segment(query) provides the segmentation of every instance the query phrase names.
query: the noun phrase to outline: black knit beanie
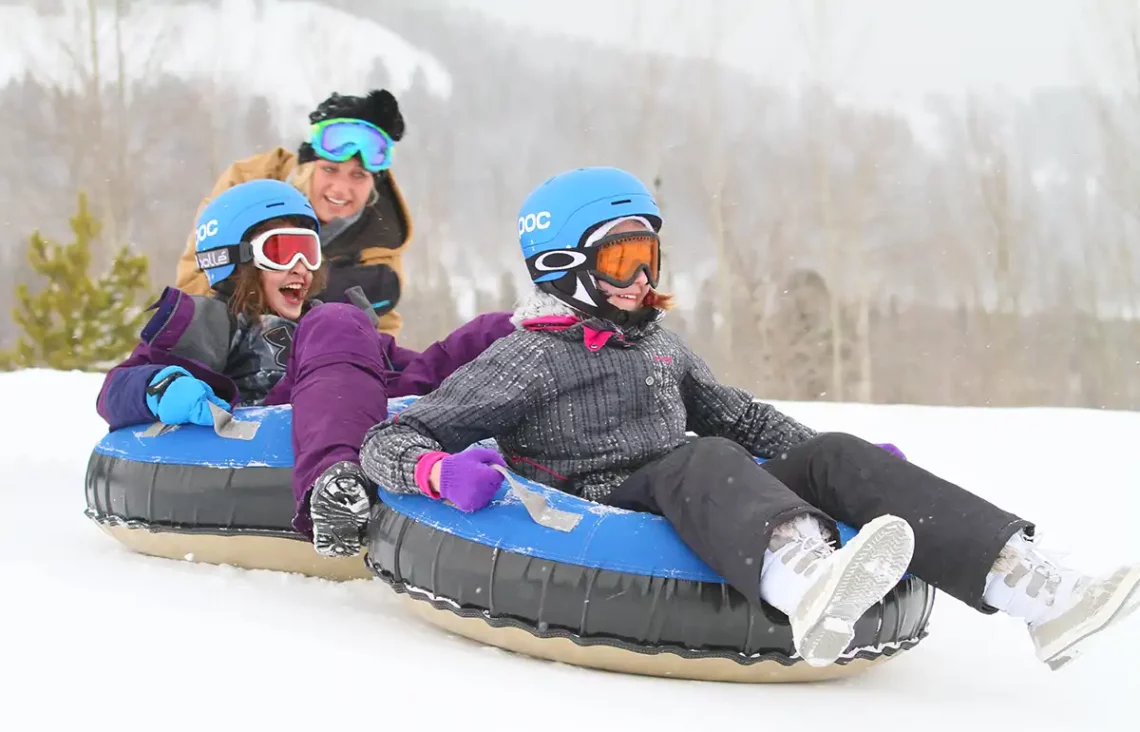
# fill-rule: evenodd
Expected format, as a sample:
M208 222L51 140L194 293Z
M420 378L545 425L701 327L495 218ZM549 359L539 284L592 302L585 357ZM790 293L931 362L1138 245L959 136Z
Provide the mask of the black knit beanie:
M359 119L375 125L385 131L394 142L398 142L403 136L405 131L405 122L400 112L396 98L387 89L371 90L366 97L352 96L343 96L335 92L321 103L309 116L310 123L314 124L323 120L333 118ZM298 150L298 163L310 162L319 158L310 143L306 141L301 143Z

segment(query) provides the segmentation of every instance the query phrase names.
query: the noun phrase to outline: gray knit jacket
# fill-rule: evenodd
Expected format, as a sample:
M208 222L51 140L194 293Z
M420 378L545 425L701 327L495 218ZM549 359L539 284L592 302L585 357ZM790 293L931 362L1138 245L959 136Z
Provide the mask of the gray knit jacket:
M494 438L515 473L603 504L612 491L638 469L685 443L686 431L731 439L759 457L773 457L816 433L742 390L719 383L706 364L673 333L660 325L660 314L645 326L622 329L595 319L540 330L534 320L574 314L565 304L536 288L511 321L520 329L494 343L481 356L454 372L437 390L417 400L401 414L369 429L361 450L361 464L368 477L391 492L419 493L413 476L418 458L431 451L459 452L481 440ZM587 328L615 330L605 344L591 349L586 342Z

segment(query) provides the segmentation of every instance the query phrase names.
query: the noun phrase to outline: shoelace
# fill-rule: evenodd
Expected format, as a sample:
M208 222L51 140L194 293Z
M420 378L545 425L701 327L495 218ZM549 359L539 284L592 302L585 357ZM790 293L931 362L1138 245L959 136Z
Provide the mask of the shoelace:
M820 536L808 535L801 535L797 540L802 552L807 553L813 553L823 559L831 553L831 545L824 539Z
M792 556L813 555L814 559L803 569L802 573L805 577L813 574L819 562L823 561L832 553L830 544L820 536L798 534L777 554L782 560ZM798 566L799 561L792 563Z
M1030 571L1022 581L1032 583L1039 581L1044 581L1040 591L1042 600L1046 607L1053 607L1057 600L1063 579L1064 568L1058 564L1056 560L1045 556L1033 543L1027 542L1027 549L1026 554L1021 563ZM1083 580L1078 580L1077 586L1073 587L1073 592L1078 592L1082 590Z

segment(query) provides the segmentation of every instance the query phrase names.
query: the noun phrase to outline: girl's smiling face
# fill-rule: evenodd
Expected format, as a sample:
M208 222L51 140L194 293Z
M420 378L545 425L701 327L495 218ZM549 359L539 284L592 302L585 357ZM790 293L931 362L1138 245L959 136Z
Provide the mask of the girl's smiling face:
M638 310L642 306L651 290L645 271L640 271L633 283L625 287L617 287L599 278L595 278L599 290L606 295L609 303L616 308L628 311ZM638 221L622 221L608 230L608 234L618 234L651 231Z
M289 271L259 270L265 306L279 316L294 321L300 318L302 309L313 280L313 273L299 261Z
M257 270L262 291L262 299L265 307L281 317L291 320L298 320L314 279L314 272L307 269L299 258L288 271L261 269ZM264 221L248 234L248 238L252 239L265 232L274 229L297 227L300 223L282 218Z
M643 271L638 273L637 277L633 283L623 288L616 287L602 280L597 280L597 286L607 297L609 304L621 310L635 310L641 307L650 291L648 280Z

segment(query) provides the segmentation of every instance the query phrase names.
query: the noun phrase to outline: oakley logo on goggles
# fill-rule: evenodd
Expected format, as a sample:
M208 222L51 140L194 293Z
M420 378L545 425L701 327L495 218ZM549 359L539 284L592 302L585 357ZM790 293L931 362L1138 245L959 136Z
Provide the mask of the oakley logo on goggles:
M242 263L253 262L256 267L265 270L288 271L299 261L309 270L314 271L321 267L322 257L319 235L313 230L301 228L279 228L264 232L251 241L201 252L196 255L199 268L203 270L230 265L236 261Z
M344 118L334 118L321 121L311 126L310 143L319 157L338 162L344 162L359 153L364 168L372 172L376 172L387 169L390 165L394 144L388 134L373 124L360 120Z
M606 236L598 240L593 246L583 249L568 249L547 251L530 258L527 263L533 280L540 281L542 277L554 273L575 270L587 270L599 278L617 287L627 287L635 281L639 272L644 271L650 287L657 288L659 273L659 237L653 232L630 232Z

